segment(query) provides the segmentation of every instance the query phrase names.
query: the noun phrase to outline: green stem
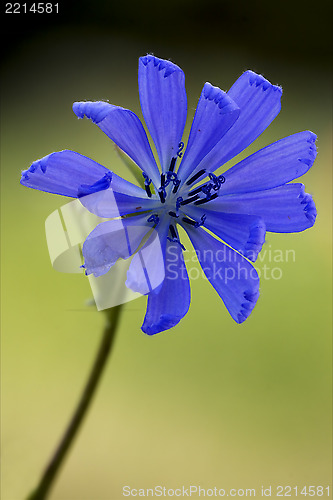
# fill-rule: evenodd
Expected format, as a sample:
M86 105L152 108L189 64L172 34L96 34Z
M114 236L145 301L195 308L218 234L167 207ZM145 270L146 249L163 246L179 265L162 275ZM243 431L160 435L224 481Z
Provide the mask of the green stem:
M107 320L101 342L95 360L83 391L77 406L58 446L53 456L45 470L37 487L27 498L27 500L42 500L46 499L67 453L71 446L89 407L94 395L113 344L122 305L119 305L105 311L107 314Z

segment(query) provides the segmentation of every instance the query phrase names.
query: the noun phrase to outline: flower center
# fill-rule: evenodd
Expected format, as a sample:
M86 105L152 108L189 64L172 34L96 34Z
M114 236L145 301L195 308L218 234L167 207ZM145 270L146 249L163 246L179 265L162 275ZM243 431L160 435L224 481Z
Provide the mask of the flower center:
M181 224L184 223L197 228L204 225L206 218L205 214L200 217L200 220L195 220L187 216L183 209L188 205L201 205L209 202L218 197L218 192L225 181L223 174L218 176L203 169L198 171L181 186L181 180L174 171L177 159L177 157L172 157L168 172L161 174L161 184L157 191L161 204L161 208L157 209L157 213L152 214L146 221L158 225L161 217L167 213L172 218L169 225L169 233L168 240L177 243L185 250L178 237L176 226L177 223ZM148 198L153 197L150 188L151 180L144 172L145 188ZM190 186L196 183L201 179L208 176L210 180L191 190ZM181 158L184 143L180 143L177 156Z

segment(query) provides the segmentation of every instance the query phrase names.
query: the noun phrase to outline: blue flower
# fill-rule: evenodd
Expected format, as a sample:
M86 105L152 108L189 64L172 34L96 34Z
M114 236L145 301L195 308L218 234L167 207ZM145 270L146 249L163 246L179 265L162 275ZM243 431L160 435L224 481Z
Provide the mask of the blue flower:
M303 184L289 182L306 173L316 157L315 135L308 131L297 133L273 143L241 161L221 174L214 174L216 170L249 146L268 126L280 111L281 88L270 83L263 77L251 71L244 72L227 93L208 83L203 86L186 146L182 143L187 111L184 72L173 63L149 55L139 59L139 91L142 113L156 148L160 166L158 167L144 128L138 117L132 111L104 102L75 102L72 108L79 118L88 117L143 171L144 189L128 182L94 161L75 152L66 150L54 153L34 162L22 175L21 183L31 188L80 199L92 213L110 220L100 223L88 237L83 245L86 273L101 277L118 259L133 256L127 277L127 286L148 296L147 311L141 330L151 335L175 326L187 313L190 303L190 285L183 257L183 247L177 228L182 225L191 240L204 273L223 301L233 319L241 324L253 310L259 295L259 276L250 261L255 261L263 245L266 231L279 232L299 232L311 227L315 222L316 210L312 197L304 192ZM158 239L161 253L151 244Z

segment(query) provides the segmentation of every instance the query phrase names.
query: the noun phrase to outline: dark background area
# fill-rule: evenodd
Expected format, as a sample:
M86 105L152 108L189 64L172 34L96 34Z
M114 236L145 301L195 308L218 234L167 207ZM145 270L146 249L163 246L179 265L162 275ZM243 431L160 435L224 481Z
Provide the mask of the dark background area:
M172 45L187 44L192 47L205 47L242 48L252 52L280 59L306 63L310 66L330 66L332 50L332 2L328 0L309 1L305 0L271 2L258 0L242 1L211 0L207 2L200 0L171 0L162 3L130 0L125 2L78 0L58 2L59 14L40 14L30 12L26 14L4 14L6 3L2 3L2 11L4 50L7 57L27 40L48 32L55 27L73 30L91 35L98 34L126 35L136 40ZM34 2L27 2L28 7Z

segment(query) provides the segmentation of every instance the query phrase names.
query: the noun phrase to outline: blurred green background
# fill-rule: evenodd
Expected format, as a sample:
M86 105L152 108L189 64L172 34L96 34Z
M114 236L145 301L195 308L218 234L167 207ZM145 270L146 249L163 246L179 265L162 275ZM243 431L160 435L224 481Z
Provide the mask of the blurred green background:
M93 405L51 495L51 500L117 500L122 498L122 487L145 488L161 485L174 488L193 484L208 488L256 488L258 492L262 485L329 485L331 478L331 153L332 120L331 111L331 2L260 2L137 2L80 2L59 5L59 15L4 15L4 28L8 43L3 63L1 149L2 183L2 500L18 500L24 498L37 481L70 416L99 343L104 316L85 304L92 294L86 276L56 273L50 265L44 230L45 218L69 200L24 188L19 184L20 172L35 160L51 152L67 148L83 153L131 180L106 136L89 121L78 121L71 110L72 101L108 99L141 115L137 89L137 58L149 52L174 61L185 70L190 124L202 86L206 80L226 91L244 70L253 69L284 88L281 113L247 153L294 132L309 129L317 133L319 153L314 167L302 180L316 201L319 214L315 226L304 233L284 235L267 234L266 256L256 267L281 267L282 279L261 279L261 297L251 317L242 325L234 324L213 288L204 280L193 280L191 311L176 328L151 338L140 332L146 304L145 297L125 305L114 350ZM268 252L295 250L295 262L272 263Z

